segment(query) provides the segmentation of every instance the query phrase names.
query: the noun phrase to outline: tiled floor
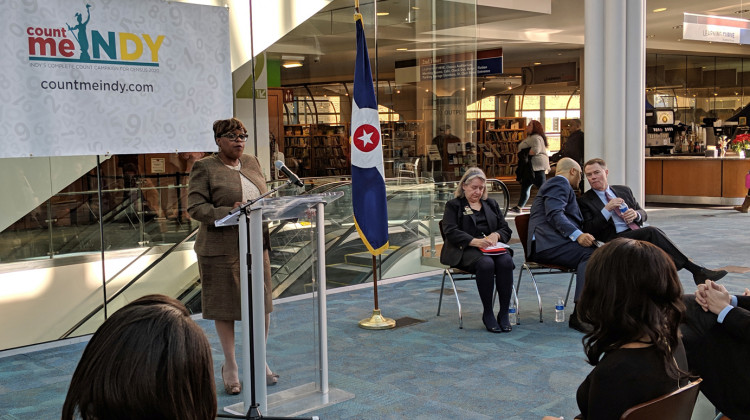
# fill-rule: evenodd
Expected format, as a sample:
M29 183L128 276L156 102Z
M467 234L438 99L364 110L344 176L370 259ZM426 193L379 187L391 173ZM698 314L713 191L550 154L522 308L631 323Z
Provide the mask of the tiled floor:
M427 321L394 330L376 331L359 329L357 321L370 315L373 305L371 284L358 289L334 289L328 298L328 318L330 386L354 394L356 398L311 412L323 419L538 419L545 414L576 416L575 389L592 367L585 363L581 347L581 334L567 328L567 323L554 323L553 308L555 298L565 294L568 276L546 276L539 278L545 312L545 323L537 323L536 302L529 282L524 282L520 291L522 323L509 334L490 334L484 330L479 317L481 307L472 282L458 282L464 313L464 330L458 329L456 305L452 295L447 295L440 318L436 314L440 276L426 277L379 285L379 302L384 315L392 318L411 317ZM661 228L695 261L711 268L731 267L730 273L722 282L730 291L739 292L750 286L748 260L750 216L719 207L703 208L649 208L649 223ZM57 348L0 357L0 419L58 419L69 380L86 343L79 343ZM311 381L316 375L314 347L311 343L313 309L309 299L276 302L268 346L269 365L282 376L279 385L268 390L272 393ZM212 323L200 320L213 345L220 407L239 402L241 398L224 395L218 376L222 356ZM695 288L690 274L684 271L680 273L686 293ZM710 408L703 407L699 418L712 418ZM522 262L520 244L516 243L516 265Z

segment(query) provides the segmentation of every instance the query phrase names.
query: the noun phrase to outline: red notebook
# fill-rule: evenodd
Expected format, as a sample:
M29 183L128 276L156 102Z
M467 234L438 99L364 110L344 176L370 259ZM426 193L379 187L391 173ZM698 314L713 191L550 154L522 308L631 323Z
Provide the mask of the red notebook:
M499 255L507 252L507 249L508 245L504 243L500 242L499 242L493 246L485 248L480 248L480 249L484 254L489 255Z

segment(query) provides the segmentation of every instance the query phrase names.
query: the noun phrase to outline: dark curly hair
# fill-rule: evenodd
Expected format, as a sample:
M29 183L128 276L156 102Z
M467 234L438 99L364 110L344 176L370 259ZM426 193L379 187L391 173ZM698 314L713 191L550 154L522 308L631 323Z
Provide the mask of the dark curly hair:
M676 380L686 376L675 363L673 354L679 343L679 324L685 313L685 306L681 298L682 290L674 263L663 250L647 242L624 238L617 238L600 247L592 255L586 267L586 281L576 311L580 320L591 325L593 330L583 337L584 350L590 365L597 365L603 354L629 343L642 340L653 344L662 356L667 374Z

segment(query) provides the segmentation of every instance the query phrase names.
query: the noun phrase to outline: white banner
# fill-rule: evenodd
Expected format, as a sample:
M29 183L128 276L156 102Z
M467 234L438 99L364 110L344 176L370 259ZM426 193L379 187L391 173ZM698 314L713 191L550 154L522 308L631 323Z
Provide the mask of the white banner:
M213 150L212 122L218 119L230 118L233 114L228 15L227 8L150 0L110 1L33 0L0 3L4 23L0 28L0 130L0 157L154 153Z

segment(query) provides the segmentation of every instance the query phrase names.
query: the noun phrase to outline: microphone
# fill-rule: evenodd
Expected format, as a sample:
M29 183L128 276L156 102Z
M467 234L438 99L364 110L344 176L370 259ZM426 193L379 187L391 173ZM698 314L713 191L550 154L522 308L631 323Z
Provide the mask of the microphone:
M275 162L275 167L286 175L292 183L298 186L303 187L304 183L300 180L298 176L291 171L280 159Z

